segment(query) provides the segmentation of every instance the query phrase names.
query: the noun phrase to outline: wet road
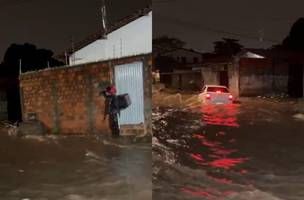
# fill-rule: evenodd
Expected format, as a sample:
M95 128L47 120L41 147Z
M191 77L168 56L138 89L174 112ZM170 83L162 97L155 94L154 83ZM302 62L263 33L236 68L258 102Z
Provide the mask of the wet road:
M64 137L30 138L25 139L8 137L6 133L2 131L0 135L0 199L7 200L116 200L124 199L129 200L152 200L151 165L151 144L137 144L121 139L115 140L110 138L84 137Z
M198 107L193 110L166 108L159 108L154 110L153 118L154 122L153 159L153 198L158 200L181 199L214 199L219 200L223 199L244 200L304 200L304 123L303 119L294 119L295 114L299 113L299 109L303 109L303 104L290 100L277 101L273 100L244 99L241 104L237 104L225 106L206 106Z

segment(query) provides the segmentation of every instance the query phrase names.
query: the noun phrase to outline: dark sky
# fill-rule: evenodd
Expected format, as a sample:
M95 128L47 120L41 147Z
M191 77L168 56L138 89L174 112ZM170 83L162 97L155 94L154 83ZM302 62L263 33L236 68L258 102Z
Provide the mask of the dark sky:
M280 42L288 35L291 25L300 17L304 17L304 0L211 0L153 0L153 12L154 22L153 24L154 36L165 35L174 36L180 38L188 43L187 47L203 51L208 51L213 50L213 46L212 42L217 41L224 37L239 39L241 43L246 47L256 48L263 47L269 47L273 44ZM264 38L263 41L258 38Z
M45 48L50 49L57 53L63 52L67 48L71 47L70 37L73 36L75 41L81 40L101 28L101 12L100 10L101 0L0 0L0 25L1 29L0 34L0 61L2 61L5 50L13 43L24 44L22 43L29 42L34 44L39 48ZM110 23L122 18L143 7L147 6L152 1L148 0L107 0L107 12Z

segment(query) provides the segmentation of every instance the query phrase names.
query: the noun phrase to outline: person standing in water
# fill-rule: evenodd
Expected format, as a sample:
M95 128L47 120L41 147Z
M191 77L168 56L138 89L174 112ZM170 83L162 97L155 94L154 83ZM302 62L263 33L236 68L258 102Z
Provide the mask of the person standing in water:
M108 114L109 118L109 123L112 134L113 137L117 137L120 135L120 131L118 121L118 116L120 113L119 104L118 106L118 101L116 93L117 92L115 86L112 85L107 87L106 90L102 91L101 93L105 98L105 110L104 117L105 119Z

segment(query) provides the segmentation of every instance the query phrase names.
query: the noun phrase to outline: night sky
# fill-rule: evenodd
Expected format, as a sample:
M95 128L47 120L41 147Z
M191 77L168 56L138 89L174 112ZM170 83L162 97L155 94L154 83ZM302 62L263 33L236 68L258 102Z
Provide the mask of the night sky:
M56 53L60 53L71 46L71 35L76 42L83 39L101 29L101 0L47 0L0 0L0 25L1 29L0 34L0 61L2 61L5 50L13 43L22 44L26 42L33 43L39 48L44 48L52 50ZM150 4L151 0L106 0L107 7L107 11L109 23L112 23L124 17L133 13L133 12Z
M182 39L188 43L187 47L202 51L208 51L213 50L213 46L212 42L217 41L224 37L239 39L244 46L252 48L269 47L283 40L288 35L291 25L300 17L304 17L304 1L302 0L250 0L233 0L229 1L217 0L208 1L204 0L153 0L154 33L154 37L161 35L167 35L176 37ZM263 37L263 40L258 39Z

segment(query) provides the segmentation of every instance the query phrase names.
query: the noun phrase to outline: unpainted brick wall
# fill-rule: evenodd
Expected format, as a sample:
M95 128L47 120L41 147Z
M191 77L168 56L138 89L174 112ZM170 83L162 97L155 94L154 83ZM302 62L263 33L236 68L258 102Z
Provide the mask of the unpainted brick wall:
M104 116L104 101L103 97L99 95L100 91L113 82L113 67L120 64L136 62L137 61L143 61L144 65L145 111L145 126L143 130L146 133L150 132L152 122L150 118L151 114L151 55L142 55L127 58L112 60L75 66L69 66L22 74L20 77L20 82L23 120L27 120L30 113L36 113L38 120L42 121L49 129L51 133L70 134L110 133L108 123Z

